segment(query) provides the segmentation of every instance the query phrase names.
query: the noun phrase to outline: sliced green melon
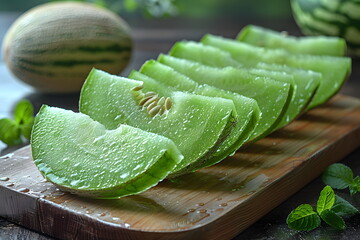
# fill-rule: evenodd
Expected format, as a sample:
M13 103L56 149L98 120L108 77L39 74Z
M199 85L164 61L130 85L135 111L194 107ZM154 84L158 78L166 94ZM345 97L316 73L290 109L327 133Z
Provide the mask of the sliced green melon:
M207 84L230 91L238 93L245 96L256 100L262 113L262 117L251 138L251 139L263 137L275 130L285 114L288 108L291 98L289 95L290 91L290 84L281 82L278 82L271 79L254 75L245 70L231 67L219 68L210 67L196 62L188 61L181 59L175 59L168 56L162 55L159 59L160 62L173 68L177 71L187 76L200 84Z
M276 65L271 69L257 68L252 68L248 69L250 73L258 76L269 77L277 81L288 83L291 85L290 95L291 99L289 106L286 112L278 124L276 128L277 129L281 128L287 125L295 119L304 111L308 104L311 99L311 94L308 99L304 99L303 92L309 90L305 88L307 83L302 80L304 79L297 79L291 74L285 71L278 71L281 69L276 67L282 65ZM319 82L315 83L312 81L310 81L310 87L318 87ZM316 88L312 88L311 92L314 93ZM300 85L299 82L295 80L300 80Z
M260 62L254 67L263 70L275 71L284 72L292 75L297 88L296 95L295 93L292 101L295 106L299 106L298 109L299 111L298 115L306 110L318 89L319 86L322 79L322 73L316 72L309 70L304 70L283 65L275 64L271 64Z
M181 41L174 44L174 45L169 52L169 55L179 58L190 60L202 63L202 64L214 67L225 67L229 66L243 68L244 66L239 62L232 58L231 54L218 48L202 44L197 42L191 41Z
M251 66L260 62L283 64L293 67L309 70L322 73L323 77L322 81L320 83L318 90L308 108L313 108L325 102L335 94L341 87L343 83L347 78L351 70L351 59L346 57L320 56L291 54L283 50L266 49L264 48L254 46L234 40L212 35L206 35L201 41L206 45L214 46L230 53L233 58L245 66Z
M181 74L171 68L156 61L150 60L145 63L141 68L140 72L134 71L130 74L129 78L142 81L143 81L145 87L147 83L155 81L170 88L170 91L174 91L175 86L177 90L190 92L201 95L213 97L221 97L232 100L235 106L238 118L237 124L229 136L219 148L219 150L207 161L202 164L201 167L209 166L217 163L225 158L239 149L242 144L248 140L256 126L260 118L260 111L255 99L248 98L232 92L227 91L207 85L201 85ZM188 88L191 84L194 87Z
M84 196L98 198L116 198L141 192L155 185L169 174L182 159L183 157L171 140L162 136L125 125L121 125L115 130L106 130L104 126L84 114L47 106L43 106L36 117L32 133L31 145L34 162L44 177L66 191Z
M305 90L305 85L303 83L303 79L297 79L291 74L281 69L275 71L273 70L267 70L255 68L251 68L249 69L242 69L242 71L246 71L249 73L257 76L268 77L272 78L274 80L290 84L289 96L291 100L287 109L284 115L275 128L278 129L288 124L292 121L304 110L308 103L310 99L311 95L308 96L308 99L304 99L303 93L301 92L312 90L310 91L314 92L316 86L312 80L310 80L310 83L305 83L310 86L310 90L308 86ZM164 55L159 56L159 60L172 67L175 69L182 68L180 71L185 72L189 71L195 67L192 65L198 65L197 69L202 68L198 63L191 61L177 58L170 56ZM189 53L191 50L189 48ZM300 82L298 85L298 80ZM276 68L276 66L273 67ZM318 82L315 83L318 84Z
M277 32L272 30L257 26L252 25L248 25L241 30L237 37L237 40L242 42L261 47L272 49L282 48L289 52L296 54L324 55L337 56L344 56L346 52L346 43L344 39L336 37L315 36L313 37L298 37L290 36L283 32Z
M237 119L235 107L232 101L227 99L206 97L183 92L176 92L165 89L160 85L147 85L143 82L133 80L108 74L104 72L94 69L89 75L82 89L80 100L80 111L88 115L95 120L105 125L106 128L111 129L117 128L121 124L125 124L143 129L144 130L162 135L172 140L183 154L184 158L173 171L171 177L192 171L205 162L214 154L229 135L235 126Z
M322 77L321 73L291 67L284 65L259 62L250 66L252 68L245 68L256 74L257 69L268 71L259 71L258 74L262 72L263 74L270 76L275 80L284 80L276 76L279 72L283 72L292 75L297 89L294 94L292 102L293 107L291 107L288 111L294 110L294 114L300 110L303 111L308 106L317 90L321 81ZM179 42L171 49L170 54L176 57L193 61L199 62L206 65L216 67L224 67L231 66L239 68L244 68L242 64L234 60L229 53L217 48L190 41L182 41L184 42ZM283 121L283 124L279 124L279 128L287 123Z

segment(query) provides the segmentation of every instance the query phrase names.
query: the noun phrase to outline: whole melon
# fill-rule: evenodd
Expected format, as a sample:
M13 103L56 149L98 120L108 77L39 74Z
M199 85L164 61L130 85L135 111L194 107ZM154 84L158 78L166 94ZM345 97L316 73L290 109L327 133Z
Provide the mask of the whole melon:
M38 6L26 12L14 22L6 34L2 48L5 62L15 76L42 92L53 93L62 93L79 92L86 77L92 68L98 68L113 74L119 74L128 64L131 58L132 42L129 25L121 18L110 11L88 3L74 2L55 2Z
M360 0L292 0L291 2L294 18L304 34L309 35L319 35L338 36L342 37L347 41L348 51L350 55L360 56Z

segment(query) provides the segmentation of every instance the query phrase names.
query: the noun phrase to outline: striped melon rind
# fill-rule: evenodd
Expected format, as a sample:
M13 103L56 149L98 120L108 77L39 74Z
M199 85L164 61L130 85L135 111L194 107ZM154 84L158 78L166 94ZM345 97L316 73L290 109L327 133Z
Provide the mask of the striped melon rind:
M253 25L248 25L241 30L236 39L242 42L261 47L272 49L282 48L291 53L298 54L321 55L340 56L344 56L346 52L346 43L344 39L339 37L319 36L315 36L297 37L289 35L285 32L279 32L269 29Z
M79 91L90 70L95 67L113 74L119 74L128 64L131 56L132 44L129 27L122 19L110 11L86 3L65 2L61 3L51 3L42 5L27 12L14 22L6 35L3 46L4 58L11 71L20 79L43 92L74 92Z
M360 1L354 0L347 0L343 1L337 0L332 1L316 0L292 0L291 3L293 11L293 14L297 23L300 27L304 34L311 35L321 35L338 36L342 37L347 41L348 51L349 54L360 56Z

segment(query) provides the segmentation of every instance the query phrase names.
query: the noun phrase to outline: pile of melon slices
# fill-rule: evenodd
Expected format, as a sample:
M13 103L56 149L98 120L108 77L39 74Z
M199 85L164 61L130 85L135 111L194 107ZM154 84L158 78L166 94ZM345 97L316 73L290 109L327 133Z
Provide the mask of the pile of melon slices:
M44 176L62 189L76 194L98 198L116 198L141 192L155 185L165 178L176 177L217 163L238 150L244 143L253 142L288 124L304 112L325 102L338 91L351 71L351 59L344 56L346 46L343 38L305 37L296 38L255 26L248 26L242 30L235 40L207 34L200 42L183 41L176 43L167 55L161 54L158 59L145 62L139 71L132 71L128 78L116 76L95 69L91 71L82 89L80 101L80 114L58 108L43 106L36 117L31 140L33 158L36 165Z

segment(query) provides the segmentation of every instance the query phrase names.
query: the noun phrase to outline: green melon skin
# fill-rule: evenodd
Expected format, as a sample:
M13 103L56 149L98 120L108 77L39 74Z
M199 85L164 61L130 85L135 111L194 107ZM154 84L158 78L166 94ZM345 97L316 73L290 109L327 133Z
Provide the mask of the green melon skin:
M186 59L204 64L209 66L222 68L225 67L230 66L250 71L254 74L259 74L271 76L275 80L284 82L285 72L293 77L295 91L291 103L288 109L288 116L292 115L301 114L307 108L318 88L322 77L321 73L290 67L285 65L271 64L261 62L254 64L247 68L237 61L235 61L229 53L214 47L195 42L185 41L176 43L169 53L178 58ZM288 120L284 115L282 123L279 123L278 128L284 126L289 119ZM284 76L276 76L280 74ZM289 113L290 110L294 113Z
M104 126L81 113L75 113L71 111L44 105L36 116L31 139L31 146L34 162L44 177L63 190L83 196L95 198L117 198L142 192L157 184L167 176L183 158L181 154L172 141L162 136L125 125L121 125L117 128L112 130L106 130Z
M132 50L132 40L128 24L121 18L110 10L98 7L93 4L81 2L58 1L37 6L20 16L12 25L7 32L3 42L2 49L5 62L8 67L16 77L35 88L37 91L49 93L62 93L79 92L88 74L93 67L118 75L129 63Z
M236 125L237 119L235 107L231 100L219 98L213 98L181 92L176 92L165 89L160 85L147 85L143 82L133 80L109 74L99 70L94 69L89 75L82 89L80 100L80 111L101 123L108 129L115 129L121 124L126 124L135 127L167 137L172 140L185 157L172 172L169 177L174 177L192 171L200 166L215 153L231 132ZM145 86L141 91L144 93L152 91L158 93L159 96L170 97L172 101L172 106L170 110L164 114L151 117L145 109L139 105L136 99L138 91L131 90L139 86Z
M344 38L346 40L348 49L347 54L355 56L360 56L360 2L357 0L334 0L330 1L318 0L292 0L291 5L294 18L300 28L305 35L317 35L336 36Z
M278 82L271 79L254 75L245 70L232 67L218 68L212 67L198 63L198 62L187 61L183 59L173 60L166 60L171 58L164 56L159 60L164 64L170 66L179 72L185 75L200 84L207 84L229 91L231 91L256 100L262 114L261 118L258 125L250 138L251 139L255 140L267 135L276 129L278 125L281 121L287 110L291 100L290 89L291 88L289 83ZM173 55L173 50L169 52Z
M316 37L298 37L290 36L283 32L279 32L269 29L257 26L252 25L248 25L241 30L236 39L239 41L252 45L272 49L276 49L280 48L294 54L324 55L331 56L344 56L346 52L346 43L344 39L336 37L314 36Z
M140 72L132 71L128 78L143 81L145 85L150 81L160 83L164 86L167 86L171 91L178 90L211 97L220 97L232 100L235 106L238 118L237 124L229 136L222 144L216 152L205 162L199 167L205 167L210 166L219 162L239 149L241 145L247 141L255 128L260 118L260 111L255 99L247 98L238 94L227 91L207 85L201 85L181 74L171 68L156 61L151 60L142 65ZM193 87L189 88L190 84Z
M234 40L212 35L205 35L201 41L204 44L219 48L230 53L233 58L245 66L250 66L262 62L273 64L281 64L297 68L319 72L324 76L315 95L311 103L309 104L308 109L310 109L324 103L340 90L341 86L347 78L351 71L351 59L346 57L323 56L305 55L292 54L280 49L267 49L254 46Z

